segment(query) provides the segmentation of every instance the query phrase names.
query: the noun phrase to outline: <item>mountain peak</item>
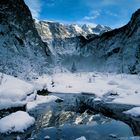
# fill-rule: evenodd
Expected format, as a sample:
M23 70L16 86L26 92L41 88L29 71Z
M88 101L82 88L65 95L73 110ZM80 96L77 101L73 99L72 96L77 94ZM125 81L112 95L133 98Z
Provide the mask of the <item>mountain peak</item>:
M104 28L104 26L99 24L94 28L100 28L98 29Z
M130 21L131 24L136 24L137 21L137 23L140 22L140 9L139 9L134 13L133 14Z
M132 14L132 18L139 17L140 15L140 9L137 10L137 11Z
M49 22L51 21L42 21L36 22L35 20L36 27L39 33L43 40L55 38L69 38L79 36L81 35L85 37L90 34L99 34L110 30L111 28L110 29L105 26L99 25L98 24L95 28L89 25L85 24L81 25L77 24L65 24L53 21Z

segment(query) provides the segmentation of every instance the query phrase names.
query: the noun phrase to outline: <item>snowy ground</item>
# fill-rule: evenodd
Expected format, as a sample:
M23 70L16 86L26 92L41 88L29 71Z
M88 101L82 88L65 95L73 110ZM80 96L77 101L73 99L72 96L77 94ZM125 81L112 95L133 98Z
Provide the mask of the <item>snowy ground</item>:
M47 84L46 85L49 91L53 92L64 93L81 93L83 92L96 94L99 97L97 98L102 98L106 95L110 93L112 93L116 96L113 102L118 103L129 104L140 105L139 98L140 100L140 78L138 75L118 74L113 74L93 73L77 73L73 74L69 73L59 73L51 76L44 75L44 76L39 78L35 83L43 84Z
M0 86L0 110L3 109L22 105L28 103L26 102L34 101L36 94L36 91L45 88L52 92L61 93L75 93L75 94L84 92L88 93L92 93L97 95L98 99L103 98L110 93L115 94L113 102L118 103L140 105L139 98L140 100L140 77L137 75L118 74L98 73L77 73L71 74L73 73L59 73L49 76L51 75L45 75L36 80L29 83L18 79L8 75L4 75L2 80L2 84ZM47 102L54 99L54 97L49 96L51 97L42 98L38 96L38 101L35 101L36 103Z
M98 100L102 99L111 94L113 95L113 100L111 100L112 102L120 104L131 104L135 105L140 106L140 101L139 103L140 95L140 79L138 75L117 74L99 73L77 73L71 74L73 73L59 73L51 75L44 75L38 79L34 81L26 82L10 76L4 74L1 81L2 81L0 85L0 110L2 109L6 109L12 107L19 106L27 104L27 110L30 110L34 108L39 104L46 103L53 103L58 97L50 95L45 97L37 95L36 96L36 91L45 88L52 92L59 93L63 93L67 94L72 93L78 94L84 92L94 94L97 96L97 100ZM140 114L140 107L131 110L124 113L131 114L134 116L139 116ZM0 121L0 122L4 119L3 117ZM2 133L2 127L0 130Z
M133 105L140 106L140 100L139 102L140 96L140 79L139 75L121 74L100 73L95 73L91 72L92 73L73 73L75 74L69 73L57 73L51 76L49 76L45 75L41 77L34 83L38 83L46 86L49 91L59 93L66 93L64 94L73 93L77 94L80 93L92 93L96 95L98 97L94 100L102 100L107 97L113 99L110 101L115 103L122 104L128 104ZM140 107L135 108L127 112L133 116L139 116L140 114ZM113 96L108 96L111 95Z

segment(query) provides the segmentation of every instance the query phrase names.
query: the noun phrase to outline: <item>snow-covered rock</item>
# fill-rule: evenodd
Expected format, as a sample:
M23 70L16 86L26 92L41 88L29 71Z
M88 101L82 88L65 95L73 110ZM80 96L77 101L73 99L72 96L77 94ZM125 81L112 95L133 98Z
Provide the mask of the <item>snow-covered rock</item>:
M13 107L21 106L25 105L28 101L30 101L34 100L35 96L36 96L35 89L33 85L24 81L9 75L3 74L3 78L2 76L0 87L0 110L3 109L5 109ZM0 73L1 76L2 74L3 73Z
M118 83L116 81L112 80L113 81L109 81L108 84L111 85L118 85Z
M45 104L49 104L53 103L58 99L60 98L52 95L45 96L37 95L36 100L34 101L28 102L26 107L27 111L30 111L34 109L39 105L45 103Z
M46 136L45 135L44 140L49 140L50 138L50 136Z
M0 120L0 133L4 133L8 134L14 132L24 132L26 130L35 123L35 119L28 114L28 113L22 111L18 111L16 112L11 114L1 119Z
M129 114L135 117L136 117L140 116L140 107L135 107L129 110L124 112L125 114Z
M86 139L83 135L82 137L75 139L78 140L86 140Z

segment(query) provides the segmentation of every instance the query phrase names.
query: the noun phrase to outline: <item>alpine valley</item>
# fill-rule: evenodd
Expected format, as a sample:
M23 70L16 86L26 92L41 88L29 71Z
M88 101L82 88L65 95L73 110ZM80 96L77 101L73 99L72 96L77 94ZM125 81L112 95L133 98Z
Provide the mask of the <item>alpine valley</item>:
M112 29L107 26L99 24L93 26L86 24L66 24L54 21L33 19L32 12L42 12L37 10L32 11L32 7L28 8L28 6L39 6L46 0L27 0L31 3L27 5L26 0L0 0L0 140L140 140L140 52L140 9L134 12L129 22L121 28ZM87 19L93 19L100 15L97 11ZM112 3L112 0L108 1L105 0L97 3L102 5L106 2ZM54 0L47 0L50 9ZM71 0L78 8L77 0ZM128 5L122 2L126 7L132 2L128 1ZM59 0L65 4L66 0ZM79 5L86 1L81 0ZM66 5L73 9L73 7ZM92 0L89 1L93 4ZM103 14L106 15L104 10Z

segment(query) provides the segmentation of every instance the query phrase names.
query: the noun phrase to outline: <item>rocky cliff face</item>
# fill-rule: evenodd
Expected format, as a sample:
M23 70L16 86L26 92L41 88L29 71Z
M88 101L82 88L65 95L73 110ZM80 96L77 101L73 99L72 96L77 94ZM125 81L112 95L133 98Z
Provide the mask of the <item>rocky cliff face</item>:
M98 36L95 38L91 39L91 41L84 46L89 53L89 55L91 55L93 56L94 60L94 65L98 66L99 67L103 70L122 72L132 73L139 73L140 71L140 9L138 9L132 16L132 17L129 23L123 27L118 29L113 30L105 33L100 36Z
M18 75L26 76L30 74L31 73L40 73L46 70L48 62L49 61L51 60L49 56L49 52L48 48L45 43L43 43L36 29L30 12L28 8L25 4L23 0L0 0L0 61L0 71L17 76Z

